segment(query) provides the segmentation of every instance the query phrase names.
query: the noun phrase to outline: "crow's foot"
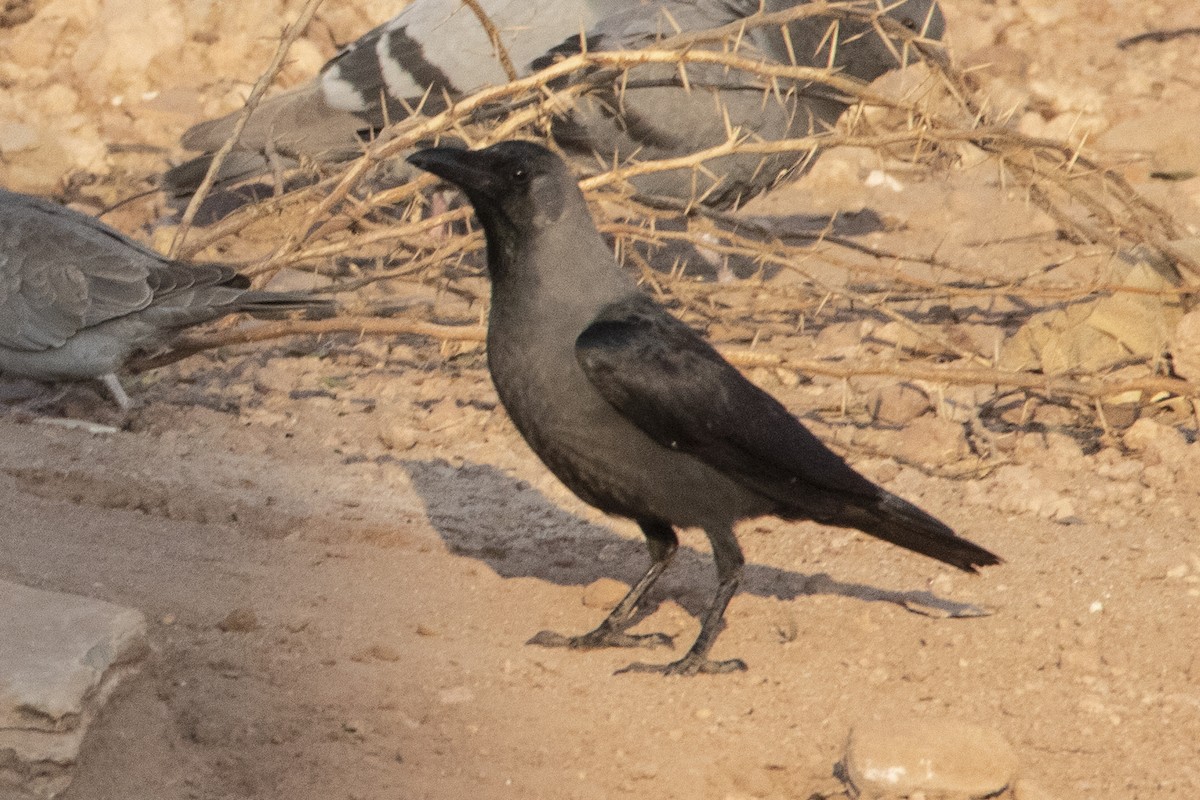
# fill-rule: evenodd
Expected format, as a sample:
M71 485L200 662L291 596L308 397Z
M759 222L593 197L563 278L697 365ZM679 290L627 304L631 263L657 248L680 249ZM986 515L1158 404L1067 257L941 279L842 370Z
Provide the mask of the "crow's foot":
M635 673L654 673L666 675L674 675L689 676L701 674L721 674L747 670L746 663L739 659L720 661L710 660L701 655L690 654L679 660L665 664L651 664L636 662L618 670L616 674Z
M541 631L525 643L545 647L563 647L583 650L616 647L626 648L641 647L653 648L658 647L674 647L673 638L663 633L641 634L628 634L603 628L599 628L588 633L570 637L551 631Z

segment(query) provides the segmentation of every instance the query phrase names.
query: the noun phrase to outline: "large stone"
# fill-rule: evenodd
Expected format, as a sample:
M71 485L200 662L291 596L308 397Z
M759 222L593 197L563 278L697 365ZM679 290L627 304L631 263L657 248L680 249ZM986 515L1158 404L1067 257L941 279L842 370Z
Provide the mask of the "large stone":
M921 416L933 408L928 396L923 390L909 383L899 383L885 386L878 390L869 404L876 421L886 425L903 425Z
M859 724L852 729L846 747L844 762L847 775L857 791L864 798L908 796L918 793L947 798L982 798L1002 792L1015 779L1018 763L1012 747L997 733L973 724L949 720L922 720L903 718Z
M0 797L52 798L66 788L87 727L121 680L137 671L147 652L145 619L138 611L87 598L39 590L0 581Z
M1098 141L1099 146L1106 150L1148 158L1152 170L1168 174L1200 172L1200 143L1195 134L1194 120L1200 111L1200 106L1180 107L1176 104L1164 104L1156 107L1150 107L1114 125Z
M1067 307L1036 314L1005 343L997 366L1006 370L1040 369L1049 375L1081 369L1091 371L1106 369L1131 356L1158 358L1176 334L1177 326L1184 313L1177 297L1153 293L1174 288L1174 278L1163 274L1161 262L1140 252L1123 253L1113 266L1114 280L1136 291L1115 293L1092 301L1076 303Z
M1175 372L1186 380L1200 384L1200 310L1186 313L1177 323L1171 343L1171 351Z

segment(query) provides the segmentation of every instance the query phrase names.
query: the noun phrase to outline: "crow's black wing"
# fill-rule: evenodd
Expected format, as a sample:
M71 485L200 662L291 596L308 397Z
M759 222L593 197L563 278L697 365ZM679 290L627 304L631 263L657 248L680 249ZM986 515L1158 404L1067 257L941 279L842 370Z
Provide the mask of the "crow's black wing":
M577 338L576 357L590 382L610 404L657 443L694 456L744 486L780 503L776 513L786 517L815 519L828 524L852 527L973 573L978 566L1000 563L998 556L962 538L942 522L858 474L817 439L775 399L748 381L696 333L644 296L612 304Z
M636 297L608 306L576 341L576 357L589 380L609 403L659 444L693 455L742 484L786 503L814 488L875 498L879 491L818 440L775 399L746 379L693 330L664 311L648 298Z

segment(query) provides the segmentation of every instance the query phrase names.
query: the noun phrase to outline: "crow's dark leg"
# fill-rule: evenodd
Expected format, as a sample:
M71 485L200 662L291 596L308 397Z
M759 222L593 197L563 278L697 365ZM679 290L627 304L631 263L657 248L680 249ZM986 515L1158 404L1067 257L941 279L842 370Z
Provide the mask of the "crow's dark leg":
M731 524L706 530L712 544L718 577L718 586L713 599L704 616L700 633L686 655L680 660L666 664L633 663L618 672L651 672L669 675L687 675L724 673L746 669L745 663L739 659L720 661L709 660L706 655L723 626L723 615L730 600L739 586L744 566L744 556L733 533Z
M656 521L639 521L651 556L651 562L647 570L626 595L597 628L585 634L569 637L550 631L541 631L526 643L548 647L569 647L575 649L593 649L605 647L640 647L673 646L672 637L662 633L638 635L626 634L625 630L632 622L641 599L668 566L677 548L677 536L670 525Z

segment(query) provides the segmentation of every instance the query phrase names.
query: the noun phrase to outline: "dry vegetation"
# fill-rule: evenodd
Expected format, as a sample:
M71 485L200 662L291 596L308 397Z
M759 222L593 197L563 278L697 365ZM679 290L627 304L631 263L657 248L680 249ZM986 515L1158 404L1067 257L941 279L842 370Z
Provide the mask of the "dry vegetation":
M1169 0L1124 5L1076 0L961 0L946 4L948 49L896 31L920 66L867 87L816 71L752 64L738 47L685 49L695 38L640 53L589 54L391 127L352 164L268 179L258 199L216 224L164 224L161 192L113 209L104 220L164 251L237 263L275 286L335 293L344 314L334 319L216 328L181 350L214 348L127 380L138 407L122 415L90 383L70 387L47 413L94 423L91 428L36 424L10 406L43 389L6 380L0 456L1 579L136 607L148 617L154 663L93 727L67 799L506 797L848 798L834 772L851 728L864 721L965 719L1004 736L1020 756L1020 780L1004 798L1194 798L1200 790L1200 669L1195 632L1200 629L1200 448L1193 402L1200 377L1200 324L1190 344L1181 339L1196 273L1200 149L1195 140L1200 52L1194 45L1200 5ZM430 218L430 179L397 180L395 154L442 134L477 146L507 135L543 136L550 111L571 97L553 78L575 70L603 83L637 60L720 61L774 80L802 76L862 99L832 132L763 146L733 131L721 150L788 146L801 162L822 148L810 170L732 212L633 198L624 179L646 163L583 176L597 219L630 269L863 472L1007 559L973 579L848 531L762 519L738 530L751 565L718 644L721 657L744 657L751 670L717 680L675 681L612 675L629 653L572 653L521 646L536 629L587 630L645 563L639 531L579 503L527 449L499 406L481 351L488 292L480 235L466 206ZM324 3L273 71L281 25L312 10L303 0L34 0L7 4L0 20L0 170L4 186L56 197L93 214L154 185L188 125L237 109L256 84L286 89L308 79L339 47L395 12L396 0ZM642 629L693 636L713 578L702 535L690 532Z
M931 309L952 306L959 322L970 323L972 312L1006 306L1009 335L1040 312L1089 304L1114 295L1133 294L1176 305L1186 302L1200 269L1195 252L1176 245L1184 233L1168 211L1149 201L1084 145L1022 135L940 43L924 40L896 23L836 4L820 12L867 19L902 45L918 76L890 95L826 70L753 61L738 52L742 27L670 37L653 50L577 54L530 76L465 97L436 115L415 115L386 129L355 161L306 182L288 191L287 175L277 175L275 196L245 206L209 229L190 228L209 186L193 198L173 239L172 252L193 258L266 220L277 226L281 215L290 230L269 253L246 256L246 269L264 283L283 268L310 270L332 278L329 288L351 313L336 320L292 323L212 335L184 344L178 356L215 346L297 333L419 334L447 340L479 341L481 328L392 315L378 289L389 282L418 282L478 296L463 280L477 274L483 240L478 232L446 237L447 225L470 225L470 208L460 207L435 216L426 215L429 176L379 190L379 169L415 146L447 136L475 147L516 136L544 138L548 117L590 86L621 82L622 71L647 63L675 63L685 82L689 63L719 64L759 76L767 93L779 91L780 80L810 81L859 100L839 129L785 141L752 141L731 127L728 142L685 159L623 164L582 179L602 229L614 239L619 253L658 295L695 322L720 324L727 353L738 364L841 378L887 375L948 386L994 386L996 399L1014 392L1071 403L1088 424L1107 428L1102 405L1115 396L1157 406L1197 394L1197 387L1174 375L1162 352L1128 352L1123 358L1049 374L1037 363L1026 369L1007 368L991 353L951 340L942 326L927 323ZM898 253L873 248L829 231L782 235L743 215L713 211L700 204L645 203L633 195L627 179L635 174L686 167L703 171L705 160L733 152L795 152L798 164L838 147L870 148L932 176L966 161L994 167L1001 183L1013 187L1054 220L1063 238L1149 263L1169 279L1156 286L1100 279L1088 285L1055 283L1036 272L1002 281L933 253ZM786 337L852 306L905 327L912 345L872 364L787 355ZM758 266L757 274L733 286L698 282L685 260L650 269L660 251L677 252L680 243ZM313 0L285 32L271 65L250 94L246 114L269 87L293 42L319 4ZM754 15L744 26L773 25L817 13L811 5L784 12ZM776 345L769 354L745 347L773 335ZM790 272L794 280L765 281L763 273ZM1190 405L1174 402L1179 415L1190 416ZM563 89L563 76L585 76ZM698 47L722 41L720 50Z

